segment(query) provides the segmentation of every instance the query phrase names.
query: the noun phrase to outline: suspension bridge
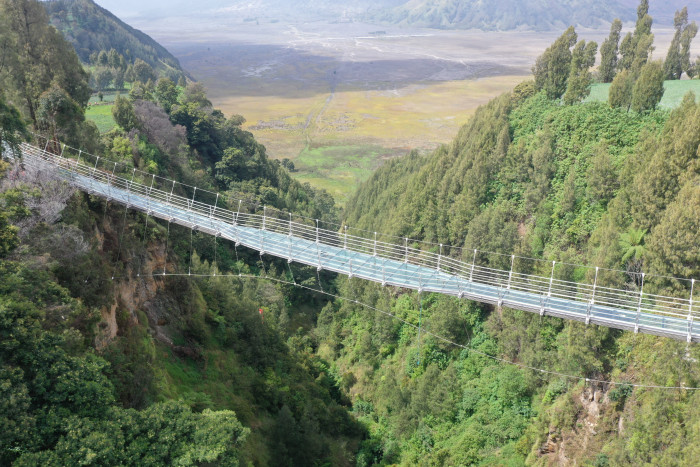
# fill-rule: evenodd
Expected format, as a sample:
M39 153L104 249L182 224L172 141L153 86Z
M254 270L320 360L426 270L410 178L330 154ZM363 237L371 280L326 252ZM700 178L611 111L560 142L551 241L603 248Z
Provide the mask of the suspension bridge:
M696 280L669 278L638 273L633 287L621 285L620 277L630 275L623 271L589 267L591 280L560 279L562 270L571 270L575 265L525 258L513 255L499 255L511 264L507 270L481 264L485 252L452 248L354 230L347 227L323 228L319 220L311 220L263 207L261 211L244 206L241 200L230 209L219 194L148 174L122 164L75 150L72 158L66 155L67 147L48 140L45 145L22 144L20 148L23 165L49 171L81 190L147 213L148 215L229 240L258 252L316 268L387 285L425 292L435 292L544 315L557 317L614 328L696 342L700 340L700 327L694 321L700 310L694 297ZM671 281L676 285L675 290L689 291L683 298L680 293L662 292L671 288L657 286ZM177 193L192 192L191 198Z

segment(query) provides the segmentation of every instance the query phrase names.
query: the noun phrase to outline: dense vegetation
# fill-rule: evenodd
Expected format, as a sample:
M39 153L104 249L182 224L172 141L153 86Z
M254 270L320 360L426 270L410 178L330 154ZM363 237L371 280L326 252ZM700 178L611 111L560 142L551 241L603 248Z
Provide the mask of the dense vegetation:
M675 112L630 113L599 103L562 106L543 92L527 95L522 91L534 88L526 83L479 110L453 143L425 158L414 156L384 165L359 191L348 207L347 223L370 230L390 227L391 234L489 251L514 253L525 256L684 277L698 277L697 216L691 212L700 200L697 166L700 132L696 123L700 110L691 94ZM425 339L418 357L415 338L405 339L411 327L367 322L365 313L343 307L324 328L333 330L327 346L343 335L359 342L334 351L345 372L359 374L357 394L372 405L382 442L393 439L401 443L402 461L427 457L453 463L486 462L493 455L512 457L515 462L546 460L546 453L588 440L588 449L570 451L565 455L592 461L599 449L618 464L633 464L673 453L655 452L682 432L630 450L625 443L640 435L635 426L620 432L614 428L620 419L645 420L668 417L667 409L645 403L672 397L661 391L638 391L622 399L608 387L588 387L554 379L543 385L532 373L490 363L486 375L480 365L475 377L472 360L483 360L477 355ZM426 329L453 340L493 354L505 355L525 364L584 376L688 384L698 379L698 368L687 360L680 344L547 319L507 310L489 315L483 310L431 297L437 304L422 309ZM576 429L588 416L586 398L602 390L605 410L594 418L597 435ZM693 393L682 393L673 413L682 419L694 417ZM417 324L416 304L408 300L409 310L397 309L399 315ZM452 401L447 407L426 409L425 397ZM505 268L508 257L487 256L480 260ZM495 429L501 438L490 436L488 426L502 423L511 430ZM572 269L562 277L583 278L587 271ZM632 273L620 286L639 289ZM360 336L369 336L360 359L357 355ZM520 419L501 407L516 403ZM422 384L428 388L424 398L412 397ZM465 461L464 445L474 446L470 459ZM503 403L496 399L506 387L510 392ZM419 410L407 427L401 419ZM389 394L406 394L403 400L386 399ZM384 446L384 455L393 456L396 448ZM485 403L489 413L479 413L479 403ZM493 378L515 384L492 383Z
M101 52L109 53L112 49L126 59L126 64L135 64L138 59L145 62L159 74L170 78L177 82L184 73L180 66L179 61L162 46L144 33L126 24L111 13L90 0L58 0L44 3L52 23L74 47L82 62L86 63L95 62L90 57ZM111 68L120 68L111 62Z
M350 401L340 393L328 364L309 353L300 332L312 323L317 298L303 297L265 282L224 279L196 283L175 278L157 282L143 271L153 271L156 263L199 271L261 270L253 255L154 221L75 191L43 172L10 166L3 162L0 191L0 378L3 398L0 464L200 465L206 462L234 466L240 459L258 464L307 465L325 460L338 465L351 458L365 430L345 410ZM293 181L281 165L267 159L264 148L240 128L241 117L226 118L212 107L197 84L181 89L165 78L151 95L149 87L118 102L120 128L102 137L82 118L88 94L87 78L69 44L50 27L42 6L34 1L2 2L0 19L29 25L28 29L9 27L0 29L6 58L0 102L3 154L29 135L24 126L148 171L219 190L324 219L336 218L331 197ZM299 269L294 273L299 281L310 280L314 273ZM263 324L257 311L261 306L266 310ZM33 79L31 87L25 85L26 76Z
M699 347L667 339L638 335L428 294L421 295L333 275L271 259L75 191L46 173L5 163L0 167L0 397L0 464L219 465L527 465L569 462L584 465L691 465L697 457L694 439L700 425L698 391L652 389L585 381L589 379L671 386L700 386ZM626 271L606 278L618 287L639 290L639 272L681 277L699 277L700 107L689 94L675 111L579 102L587 91L592 45L578 41L570 29L538 61L543 74L484 105L449 144L424 157L413 153L382 166L350 201L343 219L351 226L450 245L565 262L557 277L578 281L591 272L574 264L588 263ZM248 200L253 209L262 204L333 222L340 216L328 194L297 183L241 126L242 116L225 116L211 106L201 85L181 86L167 77L136 85L113 105L117 128L102 136L82 117L89 92L87 76L69 45L57 35L37 1L0 0L0 46L7 60L0 71L0 149L9 152L33 130L143 170ZM238 272L289 281L353 299L337 299L270 280L237 277ZM665 279L646 286L670 294L690 294L686 282ZM165 270L199 273L203 278L156 277ZM504 268L507 257L485 254L479 261ZM526 367L562 372L573 377L545 374Z

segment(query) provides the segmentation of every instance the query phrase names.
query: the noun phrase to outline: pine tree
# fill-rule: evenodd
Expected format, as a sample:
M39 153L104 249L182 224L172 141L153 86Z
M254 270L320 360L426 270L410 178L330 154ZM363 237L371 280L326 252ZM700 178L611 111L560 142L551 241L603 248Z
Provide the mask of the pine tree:
M98 55L98 59L97 64L103 66L107 66L109 61L107 53L105 50L101 50Z
M597 50L597 43L593 41L586 42L583 40L576 44L573 50L569 77L567 83L567 90L563 97L564 103L569 105L583 100L589 93L592 80L592 76L589 70L594 64Z
M619 61L618 65L620 70L630 69L637 75L643 66L647 62L649 54L653 51L653 34L651 34L651 28L653 21L652 17L648 14L649 6L648 0L641 0L637 10L637 19L634 34L628 33L625 37L620 45L620 52L622 56Z
M647 62L654 49L653 45L654 35L652 34L647 34L640 37L636 44L633 63L630 69L636 77L638 76L642 68Z
M609 37L605 40L601 46L601 63L599 69L600 81L607 83L612 82L615 75L618 59L618 53L622 23L619 19L615 19L611 26Z
M632 93L634 85L634 78L629 70L623 70L617 74L613 80L609 90L609 96L608 100L611 107L616 108L623 108L628 111L631 105L632 97Z
M556 99L561 97L567 89L567 83L571 68L571 64L572 54L570 50L576 43L577 35L572 25L536 60L536 63L532 70L535 77L535 85L538 90L544 89L550 99Z
M626 70L630 69L634 60L634 55L635 49L633 37L632 33L628 32L622 40L619 49L620 55L621 55L618 61L618 71Z
M641 112L655 109L662 97L664 92L663 84L664 82L664 71L661 61L647 62L642 68L639 77L635 83L632 93L631 109L637 112Z
M651 18L648 13L649 9L649 0L641 0L637 10L637 21L635 27L635 35L639 37L646 35L651 33L651 25L652 23Z
M690 61L690 44L697 34L698 30L697 24L694 21L685 27L680 40L681 47L680 58L682 71L686 73L689 78L693 78L697 71Z
M668 80L674 80L679 79L682 72L680 57L680 37L678 31L677 31L673 38L664 63L664 77Z
M674 21L675 32L664 63L664 71L665 79L670 80L676 80L680 78L683 71L681 63L681 37L688 22L687 6L681 10L675 12Z

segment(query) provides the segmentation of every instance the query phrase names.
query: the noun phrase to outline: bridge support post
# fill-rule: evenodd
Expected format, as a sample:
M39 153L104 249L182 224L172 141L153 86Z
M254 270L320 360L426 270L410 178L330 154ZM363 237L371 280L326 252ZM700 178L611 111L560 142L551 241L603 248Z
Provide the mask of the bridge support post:
M377 241L377 233L375 230L374 234L374 238L373 253L373 257L376 257Z
M148 192L147 207L147 214L151 214L151 194L155 179L155 174L152 174L152 181L149 188Z
M237 229L238 219L242 202L242 200L239 200L238 210L235 214L234 222L233 226L237 228L235 229L236 235L235 247L236 245L237 247L240 243L240 233L238 227Z
M443 249L443 245L442 242L439 246L439 253L437 263L437 271L440 272L441 268L441 258Z
M594 281L591 299L587 308L587 314L585 322L587 326L590 322L590 318L592 306L595 304L595 297L599 267L596 267L596 271Z
M511 264L509 273L507 286L507 290L510 290L512 279L513 270L514 266L514 255L511 255Z
M266 206L263 206L263 210L264 214L263 215L262 230L264 231L266 228Z
M690 343L692 339L693 316L692 311L693 302L694 286L695 279L691 279L691 288L689 300L689 311L687 321L688 319L688 325L687 342Z
M239 200L238 208L235 217L234 222L234 226L237 226L242 202L242 200Z
M174 179L171 187L171 191L167 199L168 204L170 204L172 200L172 198L174 191L175 183L176 183Z
M405 254L404 263L407 264L408 262L408 254L407 237L404 238L405 244Z
M79 150L79 154L78 157L73 165L73 169L72 173L73 177L72 176L74 185L75 183L75 182L77 170L82 152L82 150Z
M553 284L553 276L555 268L556 262L557 261L552 261L552 266L549 283L547 295L545 299L542 303L540 310L540 316L543 316L545 313L545 308L547 304L548 304L551 297L551 293Z
M642 281L640 290L639 297L637 312L635 320L635 326L634 330L635 334L638 333L639 327L639 317L640 317L643 294L644 285L645 273L641 273L642 277Z
M320 252L320 247L318 235L318 220L316 220L317 224L316 233L316 237L317 257L317 263L318 263L317 267L317 271L321 271L322 269L321 259Z
M344 242L343 249L347 251L347 225L344 225Z
M194 202L196 194L197 187L194 187L193 196L191 202L189 203L188 210L190 213L190 222L192 222L192 209L194 206Z
M112 189L113 182L114 176L116 170L117 162L114 162L114 166L110 176L108 179L108 183L109 199L107 200L111 200L113 198Z
M292 263L292 215L290 211L289 215L288 228L289 226L288 235L288 263Z
M217 210L219 195L219 193L217 193L216 196L215 204L213 208L210 212L210 226L214 231L213 217L214 219L216 208Z
M383 260L382 263L382 285L383 287L386 286L387 282L386 283L385 265L385 260Z
M132 184L133 186L133 181L135 177L135 168L133 168L132 172L132 176L131 180L127 186L127 208L131 207L130 206L130 191Z
M470 268L470 272L469 279L471 289L473 290L473 275L475 267L475 263L476 259L477 249L473 249L473 256L472 263Z
M93 179L94 179L96 173L96 169L98 165L100 156L97 156L95 165L93 166L92 173L89 178L90 178L90 185L91 191L94 191Z

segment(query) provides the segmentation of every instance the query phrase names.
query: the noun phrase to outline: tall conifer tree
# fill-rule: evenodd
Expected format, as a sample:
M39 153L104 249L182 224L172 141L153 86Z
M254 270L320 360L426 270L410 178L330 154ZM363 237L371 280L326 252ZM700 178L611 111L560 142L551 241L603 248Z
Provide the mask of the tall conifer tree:
M601 45L601 63L599 68L600 80L606 83L612 82L615 75L618 59L618 52L622 22L616 18L612 23L609 36Z

